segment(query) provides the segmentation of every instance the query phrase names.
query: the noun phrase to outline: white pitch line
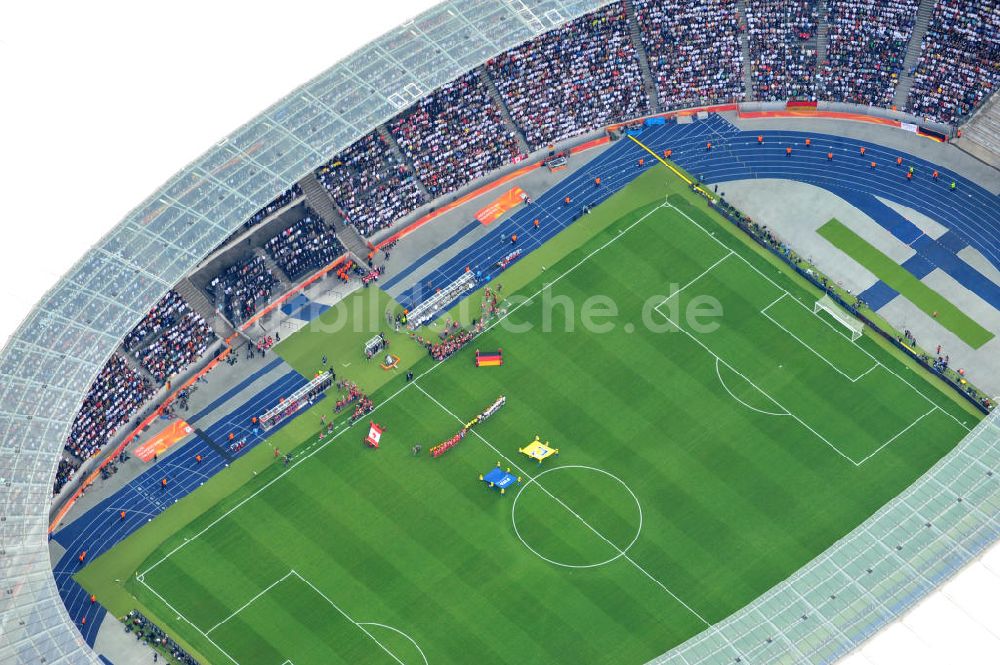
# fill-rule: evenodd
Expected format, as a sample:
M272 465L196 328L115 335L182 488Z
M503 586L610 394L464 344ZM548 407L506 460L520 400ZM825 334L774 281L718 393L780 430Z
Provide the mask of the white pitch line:
M763 410L755 407L742 400L733 393L728 387L721 375L719 368L723 362L716 356L715 363L716 373L720 383L729 395L736 401L748 408L761 414L780 417L792 415L787 412L782 413L777 413ZM766 398L771 399L766 393L762 393ZM732 369L728 364L726 366Z
M715 262L698 275L672 293L657 305L653 308L659 311L658 308L674 297L676 296L686 288L706 275L731 255L736 254L731 250Z
M401 665L406 665L399 658L376 638L361 624L356 621L351 617L311 582L292 569L291 574L295 575L299 580L303 582L330 604L339 613L363 632L394 660Z
M935 406L927 412L920 416L895 435L886 441L880 446L860 461L856 463L859 466L875 455L918 423L924 418L939 408Z
M177 546L148 568L138 574L143 576L153 570L164 561L188 544L194 541L214 526L261 493L294 469L333 442L350 428L346 428L335 434L313 450L295 458L291 465L270 481L215 519L204 528ZM576 270L593 256L620 239L628 232L666 206L662 204L648 212L605 243L595 249L552 281L545 284L531 296L511 309L486 328L483 332L491 330L523 306L529 303L546 289ZM377 411L389 403L405 390L416 383L408 383L387 398L384 402L376 405L372 413ZM415 379L419 379L441 367L444 362L434 364Z
M761 310L761 314L765 312L770 308L786 297L788 294L787 292L783 292L781 295Z
M403 631L393 626L375 622L359 622L358 626L374 626L393 631L400 635L412 643L419 653L425 665L429 665L429 662L424 652L417 642L413 638Z
M971 431L971 428L949 412L942 409L933 400L928 397L915 386L891 369L883 364L884 369L909 387L926 401L953 420L966 431ZM695 220L675 206L666 201L662 205L670 208L686 219L719 245L728 249L728 246ZM783 287L779 285L761 271L743 256L736 254L740 259L767 281L786 294L794 296Z
M571 514L582 524L596 535L618 553L620 557L631 563L634 567L659 586L675 600L701 621L708 627L713 626L704 617L636 562L624 551L589 523L580 515L558 497L553 494L535 478L529 474L487 440L476 430L472 428L471 432L501 458L505 460L523 476L533 481L537 487ZM417 384L417 389L458 422L463 423L464 421L421 387Z
M856 377L850 376L838 367L822 354L791 331L766 312L765 310L761 310L761 314L775 325L780 328L804 347L825 363L832 369L851 383L855 383L877 366L877 363L860 375Z
M842 457L850 462L857 467L865 462L888 445L890 443L925 417L936 410L942 411L937 405L932 402L932 408L914 421L902 431L898 433L888 441L884 443L877 449L861 460L857 461L843 452L834 444L798 416L785 407L732 365L723 359L700 340L688 331L683 328L658 309L653 308L672 325L691 339L716 359L716 371L723 388L737 401L754 410L758 410L735 397L727 387L719 374L719 364L721 363L741 377L782 410L789 416L812 433ZM863 352L874 360L877 364L864 373L866 374L878 366L886 367L879 362L879 361L862 349L858 348ZM777 325L797 339L797 337L775 321L770 316L764 315ZM783 415L765 412L761 412L770 415ZM771 303L773 305L777 300ZM787 292L784 293L791 295Z
M687 336L718 361L737 374L764 395L796 421L811 432L843 458L856 466L857 462L843 452L835 445L770 395L732 365L718 355L694 335L673 321L667 316L657 310L669 323Z
M274 587L285 580L293 574L291 571L269 585L245 603L239 608L224 619L205 631L206 635L210 633L234 617Z
M203 631L172 606L166 599L144 581L144 579L139 579L140 583L144 586L171 610L174 614L187 623L196 631L200 634L220 652L224 655L235 665L241 665L229 654L223 649Z

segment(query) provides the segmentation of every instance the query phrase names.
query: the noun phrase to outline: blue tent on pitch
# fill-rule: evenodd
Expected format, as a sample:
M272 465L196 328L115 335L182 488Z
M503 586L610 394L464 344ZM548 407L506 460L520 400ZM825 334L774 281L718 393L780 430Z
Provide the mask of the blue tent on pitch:
M480 480L486 483L489 487L498 490L502 496L508 487L520 482L520 478L511 473L509 468L505 471L498 465L485 474L480 475Z

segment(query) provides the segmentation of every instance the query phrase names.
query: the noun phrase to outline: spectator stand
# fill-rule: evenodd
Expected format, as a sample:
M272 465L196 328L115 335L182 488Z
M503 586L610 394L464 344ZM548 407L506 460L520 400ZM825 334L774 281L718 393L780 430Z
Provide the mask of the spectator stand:
M670 110L688 107L743 101L745 90L739 31L738 0L633 0L649 65L657 85L661 110Z
M75 418L66 441L66 449L80 461L84 461L96 455L121 426L127 424L139 409L153 394L154 390L151 384L132 369L121 355L115 354L104 366L91 386Z
M187 305L176 291L172 289L162 297L144 317L123 339L122 346L126 352L134 352L140 349L146 342L156 338L162 330L172 328L187 309Z
M1000 84L1000 0L937 0L925 37L921 45L922 53L917 65L913 84L908 97L908 107L914 114L951 124L956 124L968 117Z
M752 93L753 99L760 101L782 101L790 99L816 100L815 80L817 56L816 47L819 14L816 0L746 0L746 28L750 61Z
M123 348L132 355L158 385L163 385L175 375L203 356L215 338L215 334L202 315L194 310L175 290L171 289L126 336L123 342Z
M294 183L291 187L280 194L273 200L255 213L244 224L244 228L248 229L263 222L268 218L286 209L304 195L302 188L298 183Z
M272 219L282 214L289 209L301 203L306 195L299 183L294 183L291 187L280 194L273 200L248 218L241 227L222 242L213 250L213 254L222 248L247 235L249 231L258 226L269 223Z
M268 240L264 245L264 249L275 263L290 280L294 280L308 272L312 272L328 264L346 252L344 246L330 228L313 210L306 206L301 218Z
M411 161L428 192L435 198L450 193L472 181L522 157L514 134L505 125L498 109L474 70L436 91L389 122L389 130L406 157Z
M392 227L381 230L370 238L371 250L367 256L372 257L385 248L390 248L402 238L428 223L465 205L471 201L516 180L543 166L543 162L549 155L564 152L575 154L584 153L593 148L605 146L609 143L609 132L602 127L585 134L580 134L535 151L522 160L508 164L467 184L451 193L448 197L438 199L416 210L402 219L396 221Z
M213 279L232 265L245 257L247 251L262 247L268 240L303 216L308 205L305 195L291 201L268 216L262 221L249 227L242 227L240 231L218 246L200 262L199 267L188 277L196 289L211 295L211 290L208 286ZM215 309L214 299L210 297L212 309ZM183 294L191 303L192 299L187 294Z
M622 2L615 2L569 23L488 61L485 67L516 124L522 129L529 145L535 149L604 125L648 114L650 109L635 48L631 40L625 8Z
M827 0L828 44L826 57L818 79L818 95L820 99L889 108L892 104L909 41L914 27L919 0Z
M178 313L178 318L174 323L164 330L162 334L141 351L136 352L135 356L146 370L162 385L166 383L199 359L205 354L209 346L215 339L215 334L202 316L185 305L185 309Z
M210 293L215 300L218 309L235 325L252 317L261 306L270 302L272 290L278 283L278 279L268 267L262 255L252 253L241 260L233 264L209 283Z
M345 220L352 225L364 236L369 236L410 212L426 201L411 169L401 161L384 136L379 131L373 131L363 137L315 172L315 177L324 186Z

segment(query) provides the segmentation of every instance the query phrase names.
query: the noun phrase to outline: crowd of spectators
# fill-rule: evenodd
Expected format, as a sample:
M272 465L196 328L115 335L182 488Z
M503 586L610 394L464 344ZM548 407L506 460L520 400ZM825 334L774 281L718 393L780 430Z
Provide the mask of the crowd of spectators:
M218 295L220 290L225 314L234 323L241 322L252 316L257 310L259 305L268 301L273 287L279 282L268 268L262 256L254 255L233 265L212 281L210 287Z
M754 99L761 101L775 101L791 99L815 100L816 49L807 47L814 41L818 25L818 12L816 0L747 0L746 28L751 64L751 81Z
M59 461L53 487L53 495L58 494L62 489L73 477L79 467L79 463L71 461L62 457Z
M98 453L120 426L128 422L132 416L153 393L153 389L149 382L134 371L122 356L115 354L105 365L91 386L73 423L65 447L79 459L85 460Z
M177 321L179 316L190 307L176 291L172 289L159 300L147 313L144 317L126 336L123 341L123 348L127 351L132 351L165 328L173 326Z
M191 309L183 300L183 306L177 313L177 319L167 330L145 349L136 353L136 357L145 369L158 381L163 384L204 355L210 343L216 338L211 327L201 315Z
M307 272L316 270L330 263L345 252L345 248L333 232L314 211L307 208L305 216L267 241L264 246L266 250L278 266L289 278L293 279Z
M292 187L286 190L269 203L255 213L244 223L244 227L248 228L259 223L275 212L304 194L298 183L294 183Z
M424 203L424 198L417 185L413 174L405 165L400 164L379 132L373 130L315 172L316 176L329 192L344 216L363 235L368 236L388 226Z
M919 0L828 0L828 51L818 79L819 96L825 100L877 106L887 108L891 106L908 45L915 23Z
M745 95L737 0L633 0L649 65L657 86L661 107L666 110L710 103L742 101Z
M470 72L425 98L390 122L388 127L407 158L411 160L422 182L434 198L455 190L477 178L519 158L520 153L515 135L504 123L498 109L475 72Z
M629 34L628 23L623 2L615 2L536 38L489 61L487 69L517 125L521 128L530 146L536 149L558 140L615 122L647 114L650 110L637 55Z
M927 31L908 101L909 107L914 114L947 123L953 123L970 114L1000 83L1000 0L937 0Z
M199 665L199 663L161 629L137 610L133 610L126 616L121 619L126 633L133 633L138 641L142 641L169 655L177 665ZM155 656L153 662L157 661Z

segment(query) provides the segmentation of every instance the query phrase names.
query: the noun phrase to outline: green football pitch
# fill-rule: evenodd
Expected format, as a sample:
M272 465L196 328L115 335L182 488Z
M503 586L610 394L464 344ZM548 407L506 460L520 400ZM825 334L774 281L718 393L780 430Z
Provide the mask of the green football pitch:
M621 215L509 294L505 316L471 346L504 352L504 367L475 369L470 347L443 363L414 362L415 382L391 381L372 394L378 407L371 417L385 427L381 450L363 447L368 418L323 444L304 444L290 468L275 466L161 542L127 587L137 602L210 662L222 665L326 665L334 663L640 663L651 659L734 612L811 560L910 484L960 440L975 419L867 335L854 342L833 318L812 312L817 297L737 237L696 197L671 183L658 184L657 201ZM448 438L502 394L507 404L440 459L432 459L425 450ZM282 353L304 358L323 346L323 335L306 331L291 337ZM522 480L502 496L478 478L499 463ZM517 451L537 435L561 450L540 466ZM626 189L605 206L626 211L632 190Z

